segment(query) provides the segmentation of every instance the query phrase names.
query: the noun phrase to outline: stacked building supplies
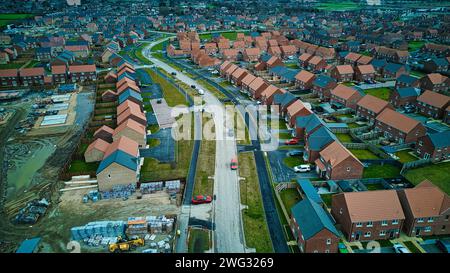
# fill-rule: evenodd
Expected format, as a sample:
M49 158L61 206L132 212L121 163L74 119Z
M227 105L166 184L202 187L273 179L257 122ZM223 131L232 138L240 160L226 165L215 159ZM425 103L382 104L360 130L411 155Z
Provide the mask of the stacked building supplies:
M166 189L168 193L179 193L180 189L180 184L181 186L180 180L175 180L171 181L166 181L165 184Z
M135 185L133 184L129 184L127 185L116 185L109 191L102 191L100 195L102 199L110 199L121 198L125 199L130 197L136 190Z
M154 193L158 191L162 191L163 189L163 182L152 182L150 183L144 183L140 185L140 192L143 194L150 194Z
M147 221L150 233L156 233L154 234L165 233L169 233L173 231L174 219L170 218L167 218L163 215L159 216L148 216L146 217L146 221Z
M128 219L126 233L128 237L135 236L140 236L144 237L148 232L148 225L145 218L143 217L131 217Z
M71 230L72 238L77 241L80 241L86 239L91 239L95 237L95 236L110 237L124 236L125 226L125 221L98 221L96 222L91 222L84 226L77 227L73 227Z

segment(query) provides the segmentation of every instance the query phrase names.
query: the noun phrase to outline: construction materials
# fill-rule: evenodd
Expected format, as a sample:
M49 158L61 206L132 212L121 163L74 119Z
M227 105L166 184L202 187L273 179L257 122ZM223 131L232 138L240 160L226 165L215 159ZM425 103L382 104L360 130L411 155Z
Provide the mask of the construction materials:
M96 222L91 222L84 226L77 227L73 227L71 230L72 238L77 241L82 241L80 240L95 238L96 236L107 237L114 237L123 236L125 233L125 221L98 221Z
M74 190L86 189L91 188L96 188L99 186L95 185L89 185L85 186L73 187L60 189L60 192L62 192Z
M42 200L35 199L28 203L27 204L24 208L20 209L13 221L13 223L18 224L35 224L41 216L43 216L47 210L47 209L49 205L48 201L45 199L40 199Z
M116 185L109 191L104 191L100 192L100 197L103 199L110 199L119 198L126 199L130 197L136 190L135 186L134 184L131 184L127 185Z

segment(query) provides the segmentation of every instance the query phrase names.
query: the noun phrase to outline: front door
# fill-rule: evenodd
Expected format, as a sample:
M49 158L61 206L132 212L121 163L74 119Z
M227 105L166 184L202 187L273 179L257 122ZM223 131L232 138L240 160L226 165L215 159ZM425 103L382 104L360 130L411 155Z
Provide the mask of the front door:
M389 236L390 239L394 238L394 231L390 231Z
M357 242L360 238L360 233L356 233L355 238L355 239Z
M416 228L415 232L415 236L419 236L420 234L420 228Z

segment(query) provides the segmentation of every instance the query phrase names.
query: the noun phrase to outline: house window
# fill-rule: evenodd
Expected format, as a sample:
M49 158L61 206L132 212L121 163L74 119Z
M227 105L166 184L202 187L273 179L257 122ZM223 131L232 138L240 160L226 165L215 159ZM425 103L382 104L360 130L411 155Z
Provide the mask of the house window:
M392 221L393 226L394 225L398 224L398 220L396 219Z
M379 235L381 236L385 236L386 235L386 231L385 230L381 230Z
M362 223L361 222L357 222L359 223L356 223L356 227L362 227Z
M339 214L343 214L343 208L340 208L339 213ZM448 221L448 217L447 215L447 219Z
M428 227L425 227L424 231L427 232L431 232L432 228L430 226L426 226Z
M367 232L365 232L364 237L371 237L371 232L369 231Z
M450 215L446 215L445 220L448 221L450 217Z
M368 221L370 222L367 222L367 227L372 227L373 226L373 222L372 221Z
M387 226L388 224L387 220L383 220L381 224L383 226Z
M424 218L418 218L417 222L420 223L424 222Z
M447 228L446 227L444 224L441 228L442 232L443 231Z
M347 167L346 171L347 169L347 172L350 172L351 168L349 167Z
M429 217L428 220L429 223L432 223L434 221L433 217Z
M331 245L332 240L329 238L328 238L326 242L327 245Z
M331 252L327 249L326 251L325 249L325 253L329 253Z

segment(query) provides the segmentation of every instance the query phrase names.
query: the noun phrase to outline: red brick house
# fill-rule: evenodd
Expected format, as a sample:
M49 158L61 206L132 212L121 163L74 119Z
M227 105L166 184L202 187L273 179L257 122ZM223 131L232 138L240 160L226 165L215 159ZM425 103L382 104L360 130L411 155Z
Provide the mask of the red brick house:
M342 84L338 84L335 88L331 90L331 93L330 102L335 103L339 103L346 107L356 110L356 106L358 101L363 97L358 91L353 88L346 86Z
M261 50L258 48L246 48L243 53L243 57L244 61L251 62L257 62L260 57L261 53Z
M209 55L214 54L218 52L217 44L215 43L207 43L204 45L205 53Z
M450 159L450 132L448 129L447 131L432 133L434 134L427 134L418 138L415 146L416 152L421 158L426 159L430 159L435 162L441 161L445 160Z
M291 208L291 212L290 227L293 235L302 253L334 253L338 252L339 234L327 212L318 204L309 198L305 198Z
M303 90L307 90L311 88L312 86L312 84L316 76L312 73L305 70L301 70L295 77L295 84L298 89Z
M338 82L348 82L353 80L354 75L354 71L352 66L350 65L338 65L331 69L330 73L331 77L335 78Z
M17 69L1 69L0 72L0 86L18 86L20 83L19 73Z
M256 78L255 76L249 73L247 73L247 75L242 79L241 86L241 90L247 91L247 92L251 91L249 89L250 85Z
M420 94L421 90L419 88L407 87L403 87L401 88L395 88L391 94L389 100L390 103L395 107L402 107L406 105L415 105L416 103L417 98Z
M282 57L285 59L286 59L291 56L295 56L297 52L297 50L295 46L291 45L283 45L285 46L281 46L280 49L282 53Z
M233 73L238 69L240 68L237 65L233 64L232 64L225 70L224 77L229 81L231 81Z
M375 78L375 74L376 72L373 66L369 64L370 65L360 65L356 66L355 71L355 80L361 81L374 80Z
M58 83L65 83L67 80L67 70L66 66L62 65L63 66L52 66L52 72L53 82Z
M96 66L94 65L72 65L70 66L69 67L69 75L72 82L77 82L94 81L97 79Z
M264 79L260 77L256 77L256 79L252 81L250 85L249 86L249 90L252 95L253 98L256 99L260 99L261 95L261 94L269 85Z
M284 65L283 61L280 58L273 56L266 62L266 69L267 69L277 66L284 66Z
M331 90L337 86L336 80L326 75L320 75L313 81L312 86L312 90L313 94L317 95L320 99L325 100L329 99L331 96Z
M296 100L296 101L287 107L287 109L285 119L288 124L290 128L294 128L294 127L296 123L296 117L301 116L306 116L312 114L312 111L305 106L304 103L299 100Z
M425 180L413 188L409 189L403 189L398 191L398 195L405 215L404 228L405 233L409 236L450 235L450 200L449 196L429 181Z
M426 128L420 122L416 120L389 108L385 108L376 118L375 125L375 130L378 131L383 132L384 137L389 139L394 140L399 143L415 143L419 137L425 136L426 132Z
M328 180L359 179L362 178L364 166L363 165L358 158L357 158L346 148L338 141L334 141L326 147L321 151L319 153L319 158L315 160L316 170L320 177L324 178Z
M114 129L111 128L105 125L103 125L93 133L94 140L99 138L109 143L112 143L113 141L113 137Z
M239 52L237 49L224 49L222 52L222 59L226 61L233 61L231 62L237 61Z
M307 69L309 69L311 71L317 72L319 71L323 71L327 65L326 60L319 56L314 56L308 61L307 62Z
M379 190L375 191L365 191L341 193L333 195L331 213L333 217L340 226L348 242L359 241L385 240L398 238L404 222L405 218L401 204L395 190Z
M273 47L269 47L267 53L273 56L279 57L277 58L282 58L282 54L281 49L277 46L271 46Z
M371 95L366 95L360 99L357 104L356 111L356 115L364 118L371 123L375 121L375 119L384 109L388 108L392 109L393 108L388 102L378 98Z
M437 119L442 119L445 113L445 109L450 105L450 97L442 94L437 93L432 91L426 90L423 94L418 97L416 104L417 112L423 115Z
M42 85L44 84L44 80L45 72L43 67L37 67L35 68L24 68L20 70L20 77L23 84L23 85L27 86L34 85Z
M231 83L235 84L237 86L241 86L242 82L242 81L249 73L246 69L240 68L239 67L232 73L231 78Z
M303 53L303 54L299 56L298 60L299 62L299 66L302 67L307 67L308 63L308 62L313 56L311 54L307 53Z
M425 76L421 78L421 88L425 90L430 90L436 92L445 92L449 90L450 84L450 79L447 77L441 74L437 73L433 73Z
M226 76L225 75L226 70L233 64L229 61L225 61L220 65L219 70L220 76L222 77Z
M261 94L260 101L265 105L272 105L273 99L273 97L277 94L282 94L286 92L284 89L281 89L277 87L274 85L269 85Z

